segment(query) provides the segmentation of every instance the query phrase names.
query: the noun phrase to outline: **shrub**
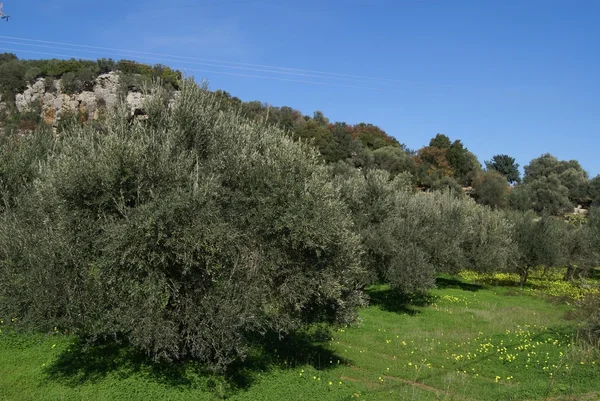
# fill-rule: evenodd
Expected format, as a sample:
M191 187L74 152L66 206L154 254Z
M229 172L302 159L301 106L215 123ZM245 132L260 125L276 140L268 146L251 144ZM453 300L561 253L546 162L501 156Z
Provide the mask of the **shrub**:
M45 77L44 80L44 84L46 92L54 94L57 92L57 89L53 78L51 77Z
M146 76L123 73L121 73L119 77L119 84L118 93L120 97L124 97L130 92L141 92L147 87L151 85L152 79Z
M69 72L63 75L61 79L63 89L65 93L72 94L81 92L87 90L93 89L93 85L95 80L98 74L96 70L89 68L85 68L79 70L75 72Z
M82 82L79 80L74 72L68 72L62 76L61 81L61 90L68 94L72 94L80 92L83 88Z
M352 232L347 210L315 151L288 138L282 131L243 119L232 111L219 112L213 94L188 81L172 107L165 107L164 98L159 92L146 105L148 120L127 122L128 111L124 105L97 130L93 125L67 127L54 143L52 155L42 166L38 179L0 219L0 315L17 316L20 327L46 329L58 326L88 338L124 335L131 343L159 359L170 360L193 357L219 370L245 355L249 338L271 330L282 335L309 323L321 321L348 323L355 318L356 307L363 302L358 287L360 242Z
M27 86L27 82L25 77L26 71L26 67L21 61L15 60L11 60L0 64L0 89L2 92L2 97L6 99L14 100L14 96L15 94L23 91Z

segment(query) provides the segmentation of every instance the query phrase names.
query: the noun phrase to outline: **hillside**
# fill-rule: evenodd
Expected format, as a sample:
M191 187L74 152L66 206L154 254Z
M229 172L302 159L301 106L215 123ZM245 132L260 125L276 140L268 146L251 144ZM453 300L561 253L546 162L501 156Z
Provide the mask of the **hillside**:
M309 142L319 150L322 160L331 165L340 173L353 169L379 169L388 171L393 176L409 172L413 186L426 190L451 188L457 193L466 192L482 204L497 208L534 211L556 215L568 213L585 213L592 203L600 203L600 176L591 178L576 160L562 161L545 153L525 167L525 175L522 184L517 162L508 155L497 155L482 168L482 162L458 139L453 140L442 134L437 134L428 145L416 150L411 150L376 125L369 123L350 125L343 122L332 122L319 110L310 117L288 106L276 107L257 101L244 102L224 91L216 90L213 95L221 110L233 108L245 117L282 128L294 139ZM174 96L180 85L182 74L160 64L152 66L128 60L100 59L96 61L74 60L20 60L10 53L0 54L0 126L5 134L29 132L42 125L52 126L55 133L60 129L61 122L71 121L88 122L100 119L123 98L132 115L142 115L145 96L142 89L158 78L169 95Z

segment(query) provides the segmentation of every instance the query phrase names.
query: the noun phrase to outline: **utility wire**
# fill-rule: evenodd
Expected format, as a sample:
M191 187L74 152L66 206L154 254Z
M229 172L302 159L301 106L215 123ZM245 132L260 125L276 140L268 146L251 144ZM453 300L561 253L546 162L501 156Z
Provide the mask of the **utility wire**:
M336 80L348 81L373 84L374 82L366 80L322 75L303 73L299 72L285 71L237 66L191 61L176 60L159 57L152 57L135 55L133 57L170 62L176 62L214 67L261 72L286 75L295 75L304 77L317 78ZM3 40L0 40L0 43L15 45L53 49L92 53L99 53L95 50L77 49L66 47L23 43ZM100 53L103 54L118 54L124 57L132 57L132 55L126 52L120 52Z
M82 48L128 53L154 56L177 59L216 63L240 66L256 67L261 68L274 70L291 71L302 73L325 75L329 77L343 77L376 82L403 84L430 85L445 87L449 88L449 85L440 85L423 82L364 76L351 74L339 73L315 70L303 69L260 64L234 62L230 61L184 56L180 56L169 54L139 51L78 44L17 37L0 35L1 39L17 40L25 42L31 42Z
M269 76L237 73L222 71L207 70L203 69L173 67L171 68L180 69L186 71L190 71L210 73L246 77L266 79L290 82L292 82L330 86L378 91L392 92L391 90L383 88L369 87L350 85L332 83L328 82L314 81L300 80ZM88 60L96 60L95 58L89 57L83 57L70 55L45 52L40 52L28 50L5 48L0 46L0 50L12 52L22 52L57 57L76 58Z

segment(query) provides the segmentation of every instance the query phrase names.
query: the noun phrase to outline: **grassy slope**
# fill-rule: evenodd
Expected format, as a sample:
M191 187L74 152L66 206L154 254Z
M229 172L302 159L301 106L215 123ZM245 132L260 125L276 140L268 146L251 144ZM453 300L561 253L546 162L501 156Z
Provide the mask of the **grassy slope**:
M573 323L564 319L568 306L556 306L539 299L500 287L482 289L451 280L442 280L440 288L432 292L433 300L413 300L412 306L403 306L383 287L373 287L370 291L374 304L361 312L361 324L337 331L324 342L314 345L304 344L272 351L273 359L252 358L253 367L238 370L238 375L228 381L200 373L191 364L168 369L153 365L121 349L108 347L85 351L68 337L60 335L20 335L0 334L0 400L159 400L214 400L226 395L233 400L518 400L565 399L600 400L600 359L598 353L575 344L572 340ZM572 394L583 394L576 398L559 398Z

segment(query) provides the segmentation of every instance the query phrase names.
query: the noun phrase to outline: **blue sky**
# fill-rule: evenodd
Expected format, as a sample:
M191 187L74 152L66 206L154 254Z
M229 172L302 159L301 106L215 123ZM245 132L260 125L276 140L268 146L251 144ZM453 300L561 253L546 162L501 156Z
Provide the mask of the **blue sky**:
M207 78L212 89L223 89L245 100L258 100L279 106L287 105L308 114L321 109L331 120L351 123L366 122L377 125L413 149L424 146L438 131L461 141L483 161L499 153L510 154L523 166L546 151L562 159L577 159L592 176L600 173L600 20L600 0L310 0L306 1L238 0L108 1L91 3L73 0L42 1L4 0L4 9L12 18L0 25L0 49L13 49L20 58L47 58L53 55L96 58L104 57L136 59L141 62L161 63L185 70L197 79ZM72 44L120 49L128 52L65 45ZM65 43L26 42L22 38Z

